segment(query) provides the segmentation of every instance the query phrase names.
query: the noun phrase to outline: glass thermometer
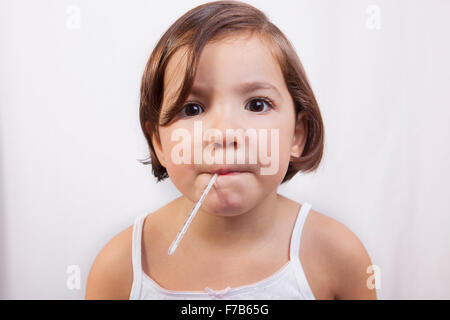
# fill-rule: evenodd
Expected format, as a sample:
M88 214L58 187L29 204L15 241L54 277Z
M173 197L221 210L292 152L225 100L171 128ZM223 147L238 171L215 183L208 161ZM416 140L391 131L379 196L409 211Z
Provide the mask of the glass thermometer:
M185 233L191 222L195 216L200 207L201 206L204 199L210 190L216 179L218 175L219 174L215 173L207 186L199 200L194 207L192 211L187 218L184 223L182 227L178 233L176 237L169 248L168 253L168 255L172 255Z

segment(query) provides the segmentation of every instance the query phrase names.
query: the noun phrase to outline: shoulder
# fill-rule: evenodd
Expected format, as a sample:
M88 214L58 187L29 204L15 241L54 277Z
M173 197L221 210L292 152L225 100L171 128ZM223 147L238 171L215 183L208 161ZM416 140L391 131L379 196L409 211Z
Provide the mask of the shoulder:
M374 290L368 289L367 284L367 280L370 275L367 272L367 268L372 264L369 256L364 246L358 237L347 227L343 224L330 217L311 209L308 218L308 227L305 235L309 240L311 252L315 252L317 257L325 271L327 275L327 279L333 295L336 299L376 299L376 294Z
M132 284L133 279L132 256L132 237L133 225L131 225L111 239L98 254L90 270L87 282L85 297L87 299L128 299Z

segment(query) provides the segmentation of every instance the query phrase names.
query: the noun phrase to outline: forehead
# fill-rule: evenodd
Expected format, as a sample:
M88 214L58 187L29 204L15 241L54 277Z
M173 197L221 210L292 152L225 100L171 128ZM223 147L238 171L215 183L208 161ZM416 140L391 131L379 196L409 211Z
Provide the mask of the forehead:
M197 71L193 86L207 88L211 90L211 94L219 91L224 92L235 87L239 83L262 82L270 83L281 89L284 85L284 79L279 65L268 42L255 35L247 34L240 34L238 35L232 35L208 42L204 48L200 57ZM177 97L183 81L186 68L187 58L186 49L180 48L173 56L170 60L166 69L164 84L165 90L165 101L169 101L173 102Z

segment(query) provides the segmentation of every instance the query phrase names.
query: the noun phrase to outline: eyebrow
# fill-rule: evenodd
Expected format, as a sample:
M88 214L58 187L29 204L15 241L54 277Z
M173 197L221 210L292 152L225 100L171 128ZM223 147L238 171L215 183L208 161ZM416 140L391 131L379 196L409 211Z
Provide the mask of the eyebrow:
M255 81L251 82L246 82L239 84L234 87L234 90L239 93L242 94L253 92L257 90L262 89L270 90L277 94L280 99L281 99L281 94L279 90L278 90L276 86L270 83L262 81ZM210 91L205 87L197 86L193 86L191 90L191 94L199 96L206 96L208 91Z

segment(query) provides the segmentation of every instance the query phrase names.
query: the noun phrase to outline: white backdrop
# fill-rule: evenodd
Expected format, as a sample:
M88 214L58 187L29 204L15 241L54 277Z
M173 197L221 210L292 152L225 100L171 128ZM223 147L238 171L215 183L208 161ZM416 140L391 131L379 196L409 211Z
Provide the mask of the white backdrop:
M155 210L180 195L171 182L156 183L149 166L143 166L136 159L144 159L148 154L138 117L140 79L149 54L163 32L183 13L204 1L80 1L25 1L1 0L0 12L0 299L83 299L88 272L97 252L116 234L131 224L136 215ZM379 299L450 299L450 199L449 139L450 65L450 1L403 0L273 1L248 1L263 10L294 44L303 63L321 108L325 126L325 153L322 165L316 173L299 175L278 191L299 203L310 202L314 209L347 225L364 243L374 264L381 268ZM72 280L78 269L80 273L80 288Z

